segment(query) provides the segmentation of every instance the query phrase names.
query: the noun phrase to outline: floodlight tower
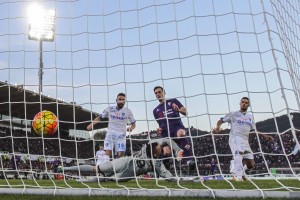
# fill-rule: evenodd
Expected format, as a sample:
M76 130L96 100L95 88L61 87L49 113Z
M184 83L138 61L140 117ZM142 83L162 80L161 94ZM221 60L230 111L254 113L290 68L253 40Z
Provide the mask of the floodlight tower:
M45 10L36 4L34 4L28 9L29 15L29 32L28 36L29 40L35 40L39 41L39 70L38 74L39 78L39 92L41 95L42 91L42 87L43 83L42 84L43 76L43 48L43 41L53 42L54 41L55 31L55 10Z

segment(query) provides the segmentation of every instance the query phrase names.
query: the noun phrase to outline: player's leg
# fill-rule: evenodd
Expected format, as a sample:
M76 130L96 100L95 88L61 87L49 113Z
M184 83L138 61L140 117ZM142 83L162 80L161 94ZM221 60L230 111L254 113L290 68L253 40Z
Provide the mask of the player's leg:
M192 169L195 167L195 162L192 151L191 146L187 137L186 136L186 131L184 127L181 127L175 130L176 135L173 137L177 137L179 142L179 147L184 150L184 157L188 158L187 159L187 163L191 170Z
M247 178L246 174L247 170L253 169L254 167L255 161L254 163L254 158L253 153L248 142L249 141L244 141L242 144L244 149L245 149L243 156L243 160L245 164L244 163L243 170L243 179L246 180L247 180Z
M232 158L232 160L230 162L230 172L232 176L232 180L235 180L236 174L234 167L234 158Z
M243 180L247 180L248 179L247 176L247 171L253 168L254 168L254 159L243 159L244 163L245 163L243 167Z
M104 182L112 180L112 179L110 176L114 177L114 174L118 172L123 165L121 164L120 160L114 160L112 161L103 163L94 167L93 168L93 172L96 172L97 174L98 175L89 179L80 179L77 181L82 182ZM70 171L71 167L66 170ZM81 170L81 166L79 166L80 168ZM85 170L85 167L84 168Z
M112 156L113 140L112 135L108 134L106 134L104 142L104 146L105 154L110 158Z
M188 140L186 136L186 130L182 128L180 128L176 130L176 136L171 136L173 137L177 137L180 141L182 147L181 148L185 150L189 150L190 149L190 145Z
M117 142L116 140L114 144L117 154L118 158L120 158L124 156L126 151L126 139L124 135L123 134L119 136L118 135Z
M80 165L78 166L65 167L64 166L63 171L75 171L79 172L77 171L84 172L96 172L96 166L86 165Z
M253 169L255 164L254 159L244 159L245 165L244 164L244 169L247 169L245 170L249 169Z
M99 165L97 165L96 168L96 176L86 179L87 178L82 178L75 181L80 182L85 182L83 183L92 182L104 182L109 181L109 178L106 178L103 173L99 173Z
M107 179L97 176L87 179L78 179L77 182L89 183L94 182L106 182L107 180Z
M121 172L127 167L128 163L127 163L129 159L128 157L124 157L126 158L115 159L109 162L103 163L103 164L98 166L97 171L98 169L97 173L100 174L105 175L103 176L108 177L112 176L112 177L116 174Z
M244 152L243 157L245 164L245 168L250 169L254 168L254 157L253 153L251 149L248 141L244 141L241 143L243 146Z
M244 171L243 168L242 155L241 155L243 152L239 150L238 145L239 145L235 138L230 138L229 143L230 148L232 152L234 161L234 167L236 175L236 181L242 181L243 171Z

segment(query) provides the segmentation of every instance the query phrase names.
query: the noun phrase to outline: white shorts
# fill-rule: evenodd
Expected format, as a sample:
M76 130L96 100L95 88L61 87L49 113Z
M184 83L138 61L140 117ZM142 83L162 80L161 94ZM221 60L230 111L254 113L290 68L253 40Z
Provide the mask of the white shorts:
M254 159L253 153L250 147L248 140L240 138L241 137L230 136L229 141L229 145L231 149L233 155L239 154L239 152L243 152L242 157L245 159Z
M125 152L126 150L126 138L125 134L115 135L117 134L106 134L106 136L104 142L104 150L112 150L114 148L116 152Z

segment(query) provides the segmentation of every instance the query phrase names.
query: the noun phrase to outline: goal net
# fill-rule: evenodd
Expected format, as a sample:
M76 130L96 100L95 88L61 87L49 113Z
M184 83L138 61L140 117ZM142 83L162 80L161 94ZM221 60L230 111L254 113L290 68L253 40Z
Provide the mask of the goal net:
M300 41L300 3L296 0L221 0L163 0L159 1L139 0L122 1L118 0L102 1L84 0L43 0L37 1L5 0L0 3L0 181L0 193L91 195L141 195L223 197L299 197L300 177L299 129L300 125L299 79ZM104 144L108 123L107 119L94 126L92 131L87 131L87 127L107 106L116 105L117 93L126 93L126 107L131 110L136 121L136 129L126 133L126 157L120 159L113 156L112 160L122 159L126 162L131 159L136 163L135 152L140 151L144 145L160 137L157 131L158 126L152 111L160 104L153 91L154 86L162 86L165 90L167 99L178 99L188 111L187 115L179 115L186 129L194 164L186 158L179 160L175 154L163 159L163 164L174 177L172 182L158 176L155 170L139 174L134 166L128 165L134 172L129 181L124 182L115 175L116 181L107 181L92 170L96 164L98 147ZM230 126L223 124L221 134L213 134L217 121L228 113L238 110L241 97L249 97L251 104L248 111L252 114L256 123L256 128L249 138L249 143L254 155L255 167L246 171L248 181L236 182L230 167L232 155L228 142ZM255 131L274 137L272 141L267 141ZM65 171L66 166L77 170L71 172ZM43 10L29 9L33 4ZM89 170L79 170L82 166L90 166ZM153 163L155 158L152 154L149 159ZM32 129L34 116L37 120ZM46 110L51 114L40 113Z

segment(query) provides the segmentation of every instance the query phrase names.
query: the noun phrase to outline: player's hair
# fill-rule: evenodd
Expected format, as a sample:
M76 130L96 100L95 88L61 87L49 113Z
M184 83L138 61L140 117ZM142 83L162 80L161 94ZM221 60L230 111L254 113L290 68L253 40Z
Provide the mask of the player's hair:
M152 154L153 155L155 149L158 144L157 142L155 142L147 144L146 151L147 156L148 156L150 159Z
M159 157L160 158L164 158L165 156L163 155L164 149L163 151L164 147L166 147L170 148L171 151L173 149L166 143L165 143L161 145L162 153ZM168 157L167 155L166 157Z
M155 89L153 90L155 93L155 90L160 88L162 91L163 92L164 92L164 88L161 86L157 86L153 88Z
M117 96L117 98L120 96L126 97L125 93L119 93Z
M167 147L165 146L171 147L166 143L165 143L161 145L162 148Z
M247 97L242 97L241 100L245 99L249 101L250 104L250 99Z

